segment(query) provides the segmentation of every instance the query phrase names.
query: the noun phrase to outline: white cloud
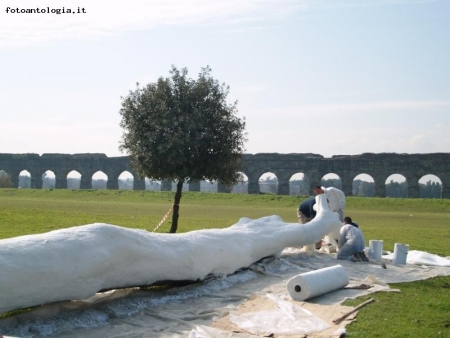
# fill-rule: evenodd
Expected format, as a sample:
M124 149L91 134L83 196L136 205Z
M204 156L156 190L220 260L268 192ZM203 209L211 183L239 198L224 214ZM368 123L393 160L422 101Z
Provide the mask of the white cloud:
M383 152L410 153L448 152L450 148L450 136L446 131L450 126L450 101L396 101L394 102L379 102L360 104L338 104L306 106L301 106L293 108L278 108L240 112L247 117L247 128L249 135L249 141L246 148L248 153L269 152L280 152L280 144L284 145L282 153L316 153L324 156L361 154L368 152L379 153Z
M98 0L94 1L80 0L66 0L62 3L58 0L23 0L19 2L12 0L6 0L0 11L0 47L8 47L27 46L54 40L69 39L95 39L122 34L129 31L144 30L163 25L216 25L220 24L237 25L255 23L268 18L279 18L291 13L313 9L326 9L338 7L373 6L395 4L411 4L411 0L376 0L363 2L354 0L337 1L315 0L194 0L187 1L183 0ZM70 10L77 14L13 13L17 8L22 9L57 10ZM9 6L10 13L5 12ZM83 8L87 13L82 13Z
M446 100L440 101L388 101L380 102L332 104L299 106L277 109L276 112L279 117L281 115L286 117L293 116L317 114L337 114L341 115L345 114L364 113L386 113L391 114L397 111L407 111L429 109L450 109L450 101ZM267 112L276 110L273 109L268 109ZM258 110L258 114L261 114L262 110Z
M76 119L56 121L49 119L46 120L23 123L20 121L7 122L2 125L3 132L0 135L0 144L7 144L9 153L36 153L40 154L44 148L46 153L85 153L88 148L91 153L104 153L110 156L122 156L118 149L121 135L121 130L117 125L106 121L103 123L93 123L89 121L77 121Z
M408 143L413 146L415 146L419 144L424 141L424 140L426 136L424 133L420 133L415 135L414 135L409 138Z
M10 0L2 9L0 16L0 36L3 46L13 46L35 44L51 40L68 39L95 39L120 34L127 31L142 30L164 25L213 24L220 22L235 23L280 15L294 11L301 7L305 8L309 1L298 2L291 0L284 0L280 1L266 0L239 1L235 0L193 0L189 1L177 0L129 0L125 2L121 0L97 1L75 0L67 0L62 3L57 0L40 1L38 6L34 0L25 0L18 2ZM58 14L35 13L31 14L5 13L8 6L10 10L33 8L38 8L42 11L48 9L60 9L76 11L84 9L87 13L67 14Z
M266 86L262 85L237 85L233 86L233 92L262 92L266 90L267 89Z

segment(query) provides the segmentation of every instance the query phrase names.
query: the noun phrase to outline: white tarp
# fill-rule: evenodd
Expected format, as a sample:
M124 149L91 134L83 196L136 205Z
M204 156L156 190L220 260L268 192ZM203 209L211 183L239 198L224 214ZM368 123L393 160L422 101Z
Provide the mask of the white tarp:
M305 334L320 331L327 329L330 325L323 320L314 315L309 311L300 306L288 301L282 299L269 293L266 297L271 300L277 305L275 309L242 313L238 315L234 314L230 315L230 320L240 328L250 333L258 335L277 334L290 335Z
M407 253L406 262L408 264L416 265L439 266L445 266L450 267L450 259L448 258L442 257L438 255L428 253L422 251L412 250ZM382 258L387 259L392 261L395 254L392 253L385 255Z
M195 337L197 327L200 331L197 337L252 337L251 334L233 333L211 328L213 322L228 314L232 314L240 304L253 295L264 298L269 294L286 301L290 299L286 286L287 280L295 275L340 264L347 270L350 280L349 288L363 283L373 286L367 290L345 288L308 300L309 304L331 306L342 303L345 299L357 297L379 291L393 291L385 284L415 281L437 276L450 275L450 267L415 265L408 264L399 266L391 264L386 260L387 269L383 269L379 262L357 263L336 260L335 254L303 252L295 248L286 248L278 258L268 258L246 269L231 275L209 279L199 284L159 291L130 289L111 291L83 301L49 304L33 312L0 320L0 333L18 337L53 337L64 338L81 337L85 338L110 337L118 338L137 337L160 338L165 337L180 338ZM267 325L267 331L273 329ZM207 336L207 332L214 334Z

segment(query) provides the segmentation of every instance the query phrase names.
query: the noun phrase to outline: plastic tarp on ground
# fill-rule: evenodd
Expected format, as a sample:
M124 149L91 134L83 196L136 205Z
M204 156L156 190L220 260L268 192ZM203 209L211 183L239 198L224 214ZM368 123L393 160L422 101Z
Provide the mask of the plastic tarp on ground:
M450 259L448 258L441 257L437 255L428 253L422 251L412 250L407 253L406 262L407 264L416 265L442 266L450 267ZM383 256L384 259L393 260L394 253L390 253Z
M150 290L123 289L100 294L82 301L56 303L47 305L28 313L0 320L0 334L21 337L158 337L190 338L221 337L262 337L264 328L268 333L275 333L277 320L283 320L287 330L292 327L285 321L290 312L298 325L302 316L310 322L301 326L308 329L325 321L330 327L324 331L318 331L310 333L296 333L293 337L321 337L325 331L328 337L338 337L353 317L336 327L331 326L331 320L338 317L349 308L338 307L344 300L379 291L393 291L387 284L420 280L437 276L450 275L450 266L415 265L409 264L396 266L384 259L388 269L383 269L379 262L355 263L344 261L337 261L334 254L304 252L295 248L286 248L278 258L267 258L245 269L231 275L213 278L198 284L158 291ZM286 283L289 278L302 273L336 265L341 264L349 274L350 284L345 288L311 299L306 302L293 302L286 289ZM258 311L270 311L277 318L252 334L229 319L238 317L243 311L247 313L244 317L251 318L250 325L260 325L264 315L258 316ZM349 288L361 284L371 285L369 290ZM290 336L280 332L273 337L285 337ZM312 313L299 312L296 306Z

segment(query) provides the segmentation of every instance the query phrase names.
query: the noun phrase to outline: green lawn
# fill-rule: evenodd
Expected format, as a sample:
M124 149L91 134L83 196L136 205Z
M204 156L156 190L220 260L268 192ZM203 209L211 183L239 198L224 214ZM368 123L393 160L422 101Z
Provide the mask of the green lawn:
M39 233L61 228L98 222L102 222L152 231L173 204L173 192L114 191L102 190L46 190L0 189L0 239L28 234ZM355 322L348 326L348 337L450 337L450 275L417 282L391 285L391 287L401 289L402 293L379 293L371 295L376 301L361 310ZM392 251L396 242L409 244L411 250L419 250L450 257L450 200L369 198L348 197L346 213L361 225L366 239L380 239L384 241L384 248ZM276 214L288 222L296 222L296 208L305 197L266 195L248 195L184 192L180 206L179 233L206 228L221 228L229 226L243 216L253 218ZM170 217L157 231L166 233L170 227ZM362 298L345 303L349 305L356 305L366 300Z

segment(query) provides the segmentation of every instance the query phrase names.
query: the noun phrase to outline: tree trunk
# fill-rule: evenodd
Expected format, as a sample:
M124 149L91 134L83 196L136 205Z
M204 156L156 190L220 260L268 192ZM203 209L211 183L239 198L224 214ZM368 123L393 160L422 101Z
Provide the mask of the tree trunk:
M176 233L177 229L179 214L179 204L181 199L184 180L179 180L177 184L177 188L174 201L172 219L172 224L169 232L172 233Z

